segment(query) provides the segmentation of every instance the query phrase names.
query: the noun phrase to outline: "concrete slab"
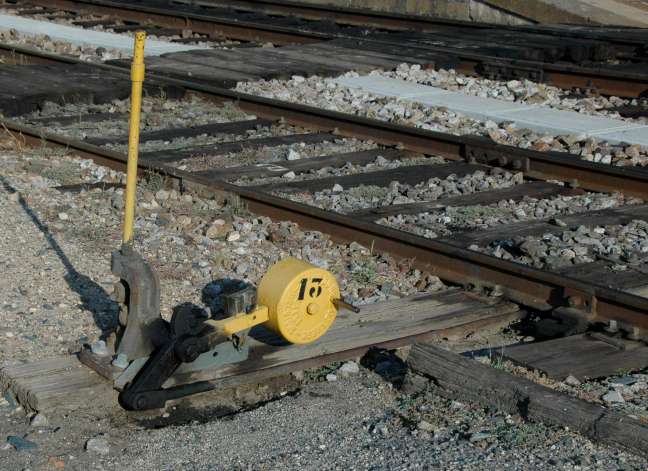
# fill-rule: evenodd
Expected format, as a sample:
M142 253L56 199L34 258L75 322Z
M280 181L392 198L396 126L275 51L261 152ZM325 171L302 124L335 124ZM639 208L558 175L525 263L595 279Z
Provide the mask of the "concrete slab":
M515 121L519 127L524 127L538 131L553 134L577 134L584 133L591 135L633 129L642 126L620 120L597 116L586 115L580 113L540 107L527 107L520 110L501 113L495 112L498 121Z
M396 79L378 76L361 76L359 77L346 77L335 79L336 83L379 95L395 97L425 104L431 106L448 108L474 118L484 120L492 119L491 114L496 113L502 113L524 109L524 105L498 100L486 99L449 91L439 88Z
M634 129L615 131L598 134L595 137L614 143L620 143L620 142L632 144L637 144L648 147L648 126L642 126Z
M443 95L429 94L409 98L412 100L431 106L445 107L452 110L480 120L492 120L497 122L506 121L506 119L497 119L498 115L503 115L510 112L518 112L527 110L531 107L525 105L506 101L473 96L455 92L447 92Z
M391 96L405 101L416 102L433 107L443 107L481 121L491 120L497 122L515 122L518 128L527 128L537 132L555 135L562 134L582 134L607 140L611 143L627 142L633 144L648 145L648 126L635 124L621 120L589 115L494 99L477 97L459 92L447 91L436 87L428 86L391 78L371 76L349 77L332 80L338 84L385 96Z
M403 98L426 95L439 95L451 93L442 89L402 80L397 80L380 76L362 76L358 77L342 77L334 80L337 83L354 88L360 88L364 91L380 95Z
M0 30L8 30L13 29L28 36L47 35L53 40L68 42L77 45L86 45L120 50L131 54L133 47L133 39L125 35L89 30L76 27L35 20L12 15L0 15ZM186 51L198 49L208 49L204 46L186 45L154 40L147 40L145 50L146 56L157 56L165 53Z

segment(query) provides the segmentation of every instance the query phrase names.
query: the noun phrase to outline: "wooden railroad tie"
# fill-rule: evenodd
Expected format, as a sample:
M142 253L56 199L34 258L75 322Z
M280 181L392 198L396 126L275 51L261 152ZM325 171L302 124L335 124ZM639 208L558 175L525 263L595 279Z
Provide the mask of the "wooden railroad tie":
M220 389L224 389L259 383L271 378L361 356L372 348L397 348L409 345L416 341L442 336L463 336L489 327L506 325L521 318L524 313L514 304L504 301L485 302L469 296L456 288L437 293L421 295L365 306L359 314L341 311L334 325L323 338L313 344L297 345L277 345L277 337L262 329L252 334L248 361L214 370L204 370L189 374L172 376L165 386L208 380ZM57 409L106 409L116 406L116 396L109 383L105 382L94 372L80 363L75 356L65 356L16 365L8 365L0 368L0 388L10 390L27 410L47 411Z

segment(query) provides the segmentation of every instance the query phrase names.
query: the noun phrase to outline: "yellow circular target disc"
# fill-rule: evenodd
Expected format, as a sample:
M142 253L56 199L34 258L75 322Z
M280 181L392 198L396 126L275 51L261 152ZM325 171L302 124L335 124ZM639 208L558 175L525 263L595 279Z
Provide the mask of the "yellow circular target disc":
M301 260L289 258L274 264L263 277L258 287L258 303L268 307L269 313L269 320L267 325L289 342L296 344L303 344L313 342L326 333L336 319L337 309L333 301L340 298L339 286L334 276L329 272Z

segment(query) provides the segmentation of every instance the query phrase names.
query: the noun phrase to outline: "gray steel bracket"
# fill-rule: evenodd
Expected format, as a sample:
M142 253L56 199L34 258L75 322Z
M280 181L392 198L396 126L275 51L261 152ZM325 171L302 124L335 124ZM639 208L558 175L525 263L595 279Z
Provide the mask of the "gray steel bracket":
M136 252L129 246L125 246L120 251L112 252L111 269L112 273L120 278L126 286L123 300L117 300L125 303L127 308L127 316L125 324L125 329L119 340L116 354L125 354L129 360L149 356L157 345L167 337L167 330L160 315L160 283L157 275L150 265Z

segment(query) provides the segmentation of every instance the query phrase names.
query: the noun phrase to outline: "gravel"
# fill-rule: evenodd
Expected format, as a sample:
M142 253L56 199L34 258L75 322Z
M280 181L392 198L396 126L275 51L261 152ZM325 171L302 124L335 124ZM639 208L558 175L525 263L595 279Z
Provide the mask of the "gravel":
M95 437L97 438L92 438L87 441L85 447L86 451L90 453L95 453L101 455L108 455L110 452L110 446L107 440L100 437Z
M358 379L313 384L297 395L236 417L231 420L147 432L147 439L136 443L116 463L142 469L375 469L529 469L587 469L641 469L646 462L626 453L595 445L579 436L565 430L522 421L518 418L439 397L432 385L417 396L403 395L372 373L363 373ZM222 445L231 437L241 437L236 447Z
M102 417L87 411L48 413L47 425L35 428L9 395L0 402L0 437L6 437L0 452L0 460L6 469L373 469L441 468L446 469L544 469L550 466L560 469L646 469L646 461L630 454L593 443L567 430L531 423L479 407L442 398L431 383L423 393L409 395L395 386L405 370L401 361L391 356L333 366L310 372L300 390L252 409L221 419L194 409L190 418L165 427L150 424L149 417L129 415L117 409ZM109 252L119 246L123 190L98 188L77 193L57 191L60 184L122 183L125 175L46 149L16 151L12 139L0 140L0 164L3 169L0 188L0 265L5 276L0 281L0 307L4 321L0 329L0 359L3 363L38 359L78 350L80 343L95 343L102 331L114 326L116 310L107 297L115 280L109 270ZM226 201L179 194L162 186L164 182L150 177L139 186L135 246L153 265L161 277L162 313L166 318L178 302L188 301L211 308L203 294L214 278L232 277L257 282L268 266L281 257L294 255L333 271L351 302L366 303L445 288L437 277L356 244L335 244L321 233L303 230L293 223L276 223L249 213L234 199ZM482 175L480 179L513 185L516 174ZM480 185L456 180L454 192L473 191ZM337 381L326 381L326 375L335 375Z
M634 265L641 265L646 259L648 252L648 221L636 220L626 225L588 226L583 225L554 234L545 234L541 236L515 237L511 240L495 242L486 247L473 245L469 248L501 258L540 268L560 268L578 264L593 262L597 259L608 259L616 261L612 271L618 272L628 270Z
M395 98L381 96L337 84L333 80L314 76L307 78L296 76L289 80L262 80L255 82L241 82L236 86L237 91L358 115L380 120L458 135L479 135L489 137L498 143L534 150L568 152L586 161L623 166L648 166L648 149L638 145L613 145L582 134L575 134L554 136L516 127L514 123L475 120L443 107L432 107ZM419 67L402 65L395 73L401 78L408 76L415 81L421 71ZM590 108L599 109L595 105L585 106L585 102L573 106L574 111L585 112ZM528 82L521 82L519 87L541 86ZM478 87L480 94L489 87L487 82ZM343 77L358 77L356 72L347 72ZM569 109L568 100L561 100L561 106ZM452 76L453 72L438 71L438 74ZM609 99L615 104L624 104L619 100ZM380 75L385 73L377 70L374 75ZM517 84L511 84L511 88L516 89ZM482 79L472 79L478 83ZM463 91L470 92L471 87Z
M563 379L552 379L538 371L531 370L502 359L497 347L490 356L476 357L477 360L508 372L514 375L526 378L547 387L604 407L629 416L637 420L648 421L648 368L633 372L620 371L615 375L605 378L594 379L586 378L580 378L570 375Z
M401 64L395 71L373 71L369 75L380 76L437 87L450 91L458 91L469 95L531 105L536 105L568 111L573 111L588 115L603 116L644 124L648 123L648 119L644 117L636 119L623 117L617 112L609 109L622 106L637 105L639 101L610 96L577 96L562 89L548 84L532 82L528 79L504 81L464 75L452 70L422 68L420 65Z
M79 46L62 41L53 41L46 35L27 35L13 30L1 33L3 41L13 44L32 47L42 51L68 55L92 62L99 62L130 57L129 53L115 49L107 49L103 47L96 48L89 45ZM71 18L62 16L58 17L46 18L37 14L21 15L21 17L33 19L44 22L60 24L78 28L81 36L84 30L102 31L133 38L135 31L115 32L113 28L126 25L123 21L104 15L77 15ZM218 49L228 49L241 45L240 41L226 39L214 41L203 35L185 29L174 35L158 35L148 32L147 39L166 42L193 39L192 44L202 47L206 46ZM79 21L99 21L101 20L113 20L115 25L98 25L83 27L73 24ZM0 13L7 15L16 15L19 11L15 9L4 9L0 8Z
M530 422L489 409L441 397L433 384L425 384L422 392L407 395L370 369L361 368L358 374L333 381L309 380L299 391L251 410L220 419L198 420L160 428L142 426L126 420L120 412L112 419L94 419L86 414L66 415L56 418L57 427L40 434L27 434L27 440L36 447L21 453L12 449L0 451L0 457L9 469L47 469L57 462L73 469L173 470L178 469L202 470L227 469L247 470L272 469L318 470L323 469L389 470L398 469L546 469L571 470L578 469L643 470L647 464L645 460L620 450L595 444L568 430ZM25 433L18 415L5 412L7 420L0 425ZM104 441L101 454L88 446L97 440Z
M512 173L495 168L489 175L480 170L460 178L452 174L446 179L433 178L416 185L410 185L393 182L387 187L381 187L370 185L363 185L341 190L333 188L314 193L283 193L277 190L277 194L295 201L325 209L343 213L347 213L362 209L423 201L429 201L445 197L472 193L481 191L506 188L523 182L523 173Z
M287 161L289 155L298 153L301 159L367 150L377 147L372 141L364 141L352 138L339 138L331 141L313 144L302 142L287 145L265 146L244 149L238 152L233 152L222 155L198 157L192 157L168 164L186 171L200 171L235 166L247 166L262 163L270 163Z
M124 175L93 164L45 149L24 151L20 156L12 150L4 150L0 156L3 173L0 189L0 209L5 223L0 229L0 267L5 275L0 287L4 323L0 327L0 357L14 360L37 359L78 350L81 343L95 343L102 333L115 327L117 307L108 297L116 280L109 270L110 253L119 246L123 188L97 188L76 193L58 191L56 186L98 183L123 183ZM331 270L339 279L344 293L352 302L365 303L395 298L419 292L445 289L437 277L412 269L410 261L398 262L388 255L376 254L358 244L335 244L324 234L304 230L292 223L276 222L248 213L236 199L226 201L200 198L163 189L164 177L152 175L140 185L138 195L139 207L136 222L136 247L154 266L160 275L162 288L162 313L168 317L180 300L203 304L201 292L212 280L229 277L257 282L270 265L287 256L294 256ZM5 147L13 146L13 141L6 140Z
M79 120L64 126L54 122L47 125L48 131L81 140L90 137L108 138L112 136L122 138L127 136L129 128L128 114L130 110L130 101L126 99L98 105L94 104L72 103L61 105L46 101L41 110L20 117L21 122L36 124L41 127L37 120L43 118L49 118L65 116L78 116ZM245 113L230 102L217 106L207 100L194 96L189 96L181 100L171 100L164 97L145 96L142 103L141 132L156 131L171 128L190 127L213 123L222 123L253 119L256 117ZM97 113L115 113L115 119L98 122L84 122L83 115ZM142 151L146 149L147 143L142 143Z
M618 207L628 204L636 204L642 201L632 198L628 198L619 193L611 195L599 193L587 193L577 196L557 196L550 198L541 199L525 197L522 201L504 200L497 203L488 205L477 205L458 207L447 207L431 212L407 215L395 215L380 219L378 223L430 238L450 236L453 232L485 229L505 224L551 218L584 212Z
M416 165L429 164L433 165L445 163L447 161L440 157L423 157L411 158L400 160L390 160L378 155L373 162L363 165L358 165L348 162L341 167L322 167L297 174L290 172L277 177L241 178L232 182L238 185L247 186L264 185L276 183L285 183L287 179L292 182L314 180L329 177L355 175L375 171L386 170L408 166ZM332 187L333 192L340 192L345 191L341 185L337 184Z
M95 47L91 45L77 45L65 41L53 40L45 34L31 35L21 33L13 29L0 31L0 42L7 44L35 49L39 51L65 55L89 62L100 62L117 59L124 59L130 57L130 54L118 49L101 47ZM6 10L1 13L7 14Z

